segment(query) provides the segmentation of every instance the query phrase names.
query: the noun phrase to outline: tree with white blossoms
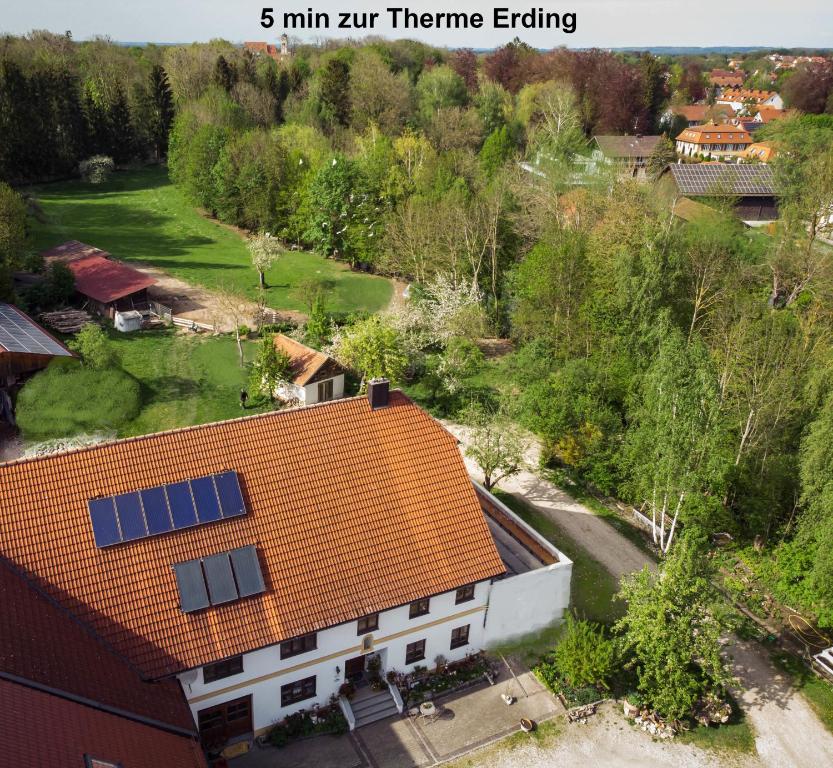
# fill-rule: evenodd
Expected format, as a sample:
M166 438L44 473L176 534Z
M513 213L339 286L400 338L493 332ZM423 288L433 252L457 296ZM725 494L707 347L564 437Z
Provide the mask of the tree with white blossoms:
M249 237L247 243L252 263L258 273L260 289L266 288L265 273L282 254L284 249L279 240L268 232L262 232Z
M520 472L525 464L526 442L517 426L499 410L492 409L480 403L473 402L462 415L462 419L470 428L467 447L465 451L466 456L474 460L483 472L485 489L490 490L498 483Z

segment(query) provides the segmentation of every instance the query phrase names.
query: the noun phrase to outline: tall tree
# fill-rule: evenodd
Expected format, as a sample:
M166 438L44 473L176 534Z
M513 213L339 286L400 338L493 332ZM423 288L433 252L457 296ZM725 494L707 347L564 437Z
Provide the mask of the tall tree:
M322 115L328 124L346 126L350 117L350 69L348 64L340 58L331 58L320 72L320 98L322 110Z

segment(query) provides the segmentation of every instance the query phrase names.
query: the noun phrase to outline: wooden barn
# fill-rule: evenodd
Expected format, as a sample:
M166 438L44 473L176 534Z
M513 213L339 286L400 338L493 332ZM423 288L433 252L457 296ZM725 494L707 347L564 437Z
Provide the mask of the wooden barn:
M75 277L75 291L86 299L90 310L101 316L113 319L117 311L128 311L147 308L148 304L147 289L156 283L155 279L111 257L109 253L95 247L72 240L41 253L47 265L58 261L65 263Z
M13 305L0 303L0 388L14 385L22 376L44 368L56 357L69 357L73 355L65 346Z

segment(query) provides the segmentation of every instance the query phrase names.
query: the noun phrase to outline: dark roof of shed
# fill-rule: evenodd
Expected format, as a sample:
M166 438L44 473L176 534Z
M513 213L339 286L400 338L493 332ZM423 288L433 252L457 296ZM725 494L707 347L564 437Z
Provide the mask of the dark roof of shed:
M601 135L594 138L599 148L607 157L622 158L633 158L650 156L662 136L627 135L623 136L611 135Z

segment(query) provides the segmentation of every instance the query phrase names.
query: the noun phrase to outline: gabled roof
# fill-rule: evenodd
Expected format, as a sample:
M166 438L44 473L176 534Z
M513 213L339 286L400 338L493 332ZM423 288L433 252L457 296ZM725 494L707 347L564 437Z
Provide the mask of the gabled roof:
M720 124L708 123L703 125L686 128L677 136L675 140L696 144L705 145L730 143L737 144L750 144L752 140L748 132L741 127L729 124Z
M600 135L593 138L605 156L615 158L633 158L650 156L661 138L660 136L627 135L623 136L613 135Z
M0 465L0 550L45 591L148 677L158 677L258 648L504 573L503 567L453 436L402 394L392 391L388 407L372 410L366 398L360 397L98 445L70 452ZM239 517L100 549L95 546L87 500L230 470L238 472L248 513ZM249 545L257 547L267 592L186 615L180 608L173 564Z
M114 763L127 768L206 768L205 758L196 740L182 737L24 685L0 679L0 737L1 763L5 766L84 768L86 756Z
M8 353L30 354L52 356L73 356L69 349L20 310L12 305L0 302L0 355Z
M765 124L788 116L788 111L771 106L762 106L757 109L755 116L755 120Z
M122 713L128 717L166 728L194 734L194 723L180 687L175 681L152 683L142 681L137 670L133 668L88 627L84 625L64 607L37 589L4 558L0 557L0 677L8 676L34 685L56 690L67 697L91 702L98 706Z
M107 304L147 288L155 284L156 280L137 270L111 258L109 253L77 241L69 241L41 253L45 261L63 261L74 275L76 292L102 303Z
M293 383L299 386L303 386L321 377L316 375L325 367L329 377L342 373L346 370L336 361L324 353L306 346L295 340L283 334L276 334L273 338L275 347L288 355L291 361L293 379Z
M668 167L678 190L682 195L697 196L722 196L769 197L774 196L772 169L766 165L728 165L720 163L674 164Z
M720 99L724 101L741 102L749 100L759 102L763 102L776 95L776 92L772 91L757 89L731 88L727 88L722 93Z
M727 118L735 118L735 109L730 104L716 104L712 106L705 104L692 104L672 107L671 110L673 114L677 114L682 116L690 122L697 122L704 123L711 119Z

